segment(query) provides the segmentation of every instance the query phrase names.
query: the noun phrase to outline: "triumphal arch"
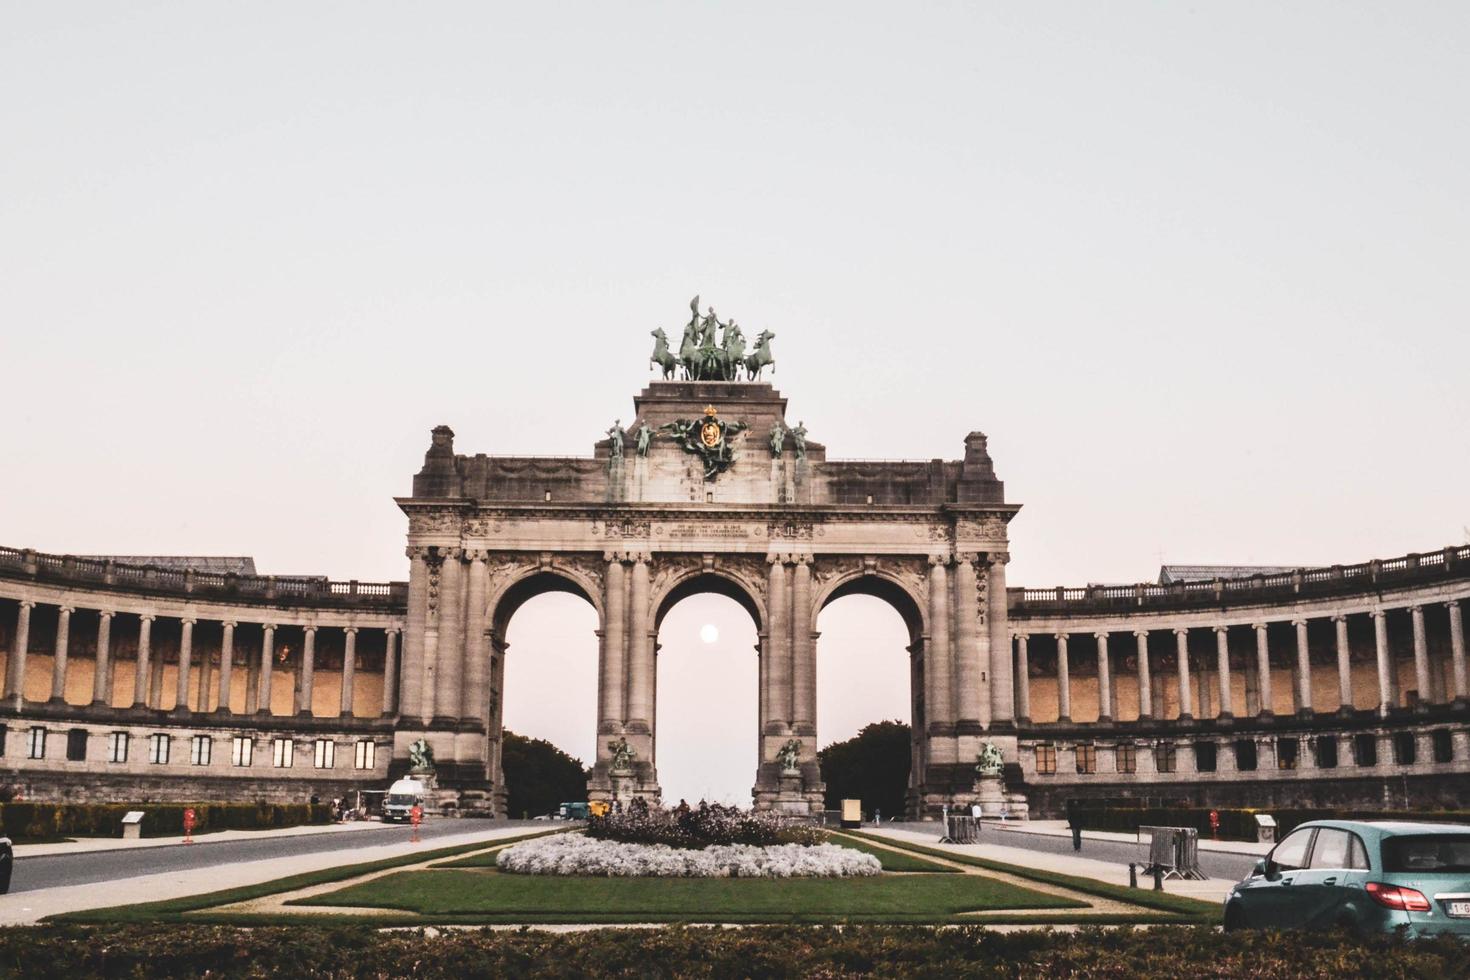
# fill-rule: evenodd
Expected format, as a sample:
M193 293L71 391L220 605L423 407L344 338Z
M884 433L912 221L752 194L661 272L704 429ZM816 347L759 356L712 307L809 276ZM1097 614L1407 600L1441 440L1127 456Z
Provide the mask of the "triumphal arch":
M753 791L756 806L800 813L822 808L823 789L816 755L821 735L816 711L817 615L829 601L858 592L887 600L902 616L910 637L913 744L910 798L916 812L975 800L981 743L995 742L1009 762L1016 759L1014 687L1006 601L1007 524L1020 507L1006 501L981 432L963 436L963 457L953 461L843 461L787 417L787 400L760 376L772 364L770 331L760 333L749 355L739 326L699 312L697 297L677 355L659 330L652 361L663 374L635 397L631 424L614 423L589 457L522 457L458 453L450 427L437 427L410 496L397 500L409 519L410 572L394 765L406 768L410 745L422 737L434 750L441 786L459 789L461 808L504 810L500 741L504 683L507 623L523 602L548 590L576 593L596 608L599 624L598 751L588 790L593 799L657 797L655 685L658 629L665 613L683 597L709 591L731 597L748 611L759 631L759 756Z

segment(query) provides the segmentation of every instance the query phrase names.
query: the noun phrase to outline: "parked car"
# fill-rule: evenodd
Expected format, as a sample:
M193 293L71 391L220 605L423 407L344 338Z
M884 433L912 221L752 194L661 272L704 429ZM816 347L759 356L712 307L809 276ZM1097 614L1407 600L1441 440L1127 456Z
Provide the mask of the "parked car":
M14 861L12 841L7 837L0 837L0 894L8 893L10 887Z
M1233 888L1224 905L1225 929L1264 928L1346 929L1359 933L1405 931L1412 936L1444 933L1470 937L1470 825L1393 822L1322 820L1302 824L1285 837L1256 866L1252 874Z

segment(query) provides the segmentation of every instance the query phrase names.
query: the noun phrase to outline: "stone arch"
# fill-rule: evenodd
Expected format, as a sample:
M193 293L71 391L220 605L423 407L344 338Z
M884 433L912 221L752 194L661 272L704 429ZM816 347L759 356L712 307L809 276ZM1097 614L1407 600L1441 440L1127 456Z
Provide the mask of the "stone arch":
M837 599L856 594L868 595L883 600L897 611L909 632L911 645L918 642L928 633L926 602L914 593L911 585L892 572L879 568L860 567L841 573L823 585L817 593L812 604L812 622L810 628L815 631L818 617L826 606Z
M684 599L698 594L713 593L732 599L749 613L755 624L758 633L765 629L764 603L760 592L738 575L723 569L708 569L701 566L692 566L675 574L661 585L658 593L652 600L653 615L651 619L655 634L661 625L664 617L673 606Z
M503 639L505 628L516 611L530 599L549 592L560 592L575 595L587 601L596 611L599 623L606 622L601 582L581 569L558 562L553 562L547 565L526 565L516 570L510 575L493 582L491 592L487 600L486 620L494 636Z

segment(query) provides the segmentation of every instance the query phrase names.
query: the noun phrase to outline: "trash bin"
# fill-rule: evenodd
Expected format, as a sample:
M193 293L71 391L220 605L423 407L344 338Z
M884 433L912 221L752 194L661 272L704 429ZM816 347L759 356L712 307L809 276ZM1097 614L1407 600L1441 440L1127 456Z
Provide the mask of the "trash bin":
M861 799L842 799L841 804L841 813L840 824L842 828L849 829L858 828L862 825Z
M1265 814L1257 814L1254 819L1257 825L1257 842L1270 843L1275 842L1276 838L1277 825L1273 816Z
M122 835L124 839L137 839L141 837L141 823L144 817L144 811L129 811L122 819Z

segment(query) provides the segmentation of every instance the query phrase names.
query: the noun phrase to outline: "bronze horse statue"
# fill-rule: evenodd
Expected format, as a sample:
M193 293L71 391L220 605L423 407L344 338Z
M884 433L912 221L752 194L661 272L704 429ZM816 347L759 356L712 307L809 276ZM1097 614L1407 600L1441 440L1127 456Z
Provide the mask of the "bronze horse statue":
M656 340L655 348L650 358L650 363L656 364L661 368L663 379L668 380L673 377L678 363L677 357L671 353L668 344L667 336L662 328L658 328L650 333Z
M759 381L762 369L769 364L774 374L774 359L769 348L769 342L775 335L772 331L764 330L757 336L754 351L743 360L750 381Z

